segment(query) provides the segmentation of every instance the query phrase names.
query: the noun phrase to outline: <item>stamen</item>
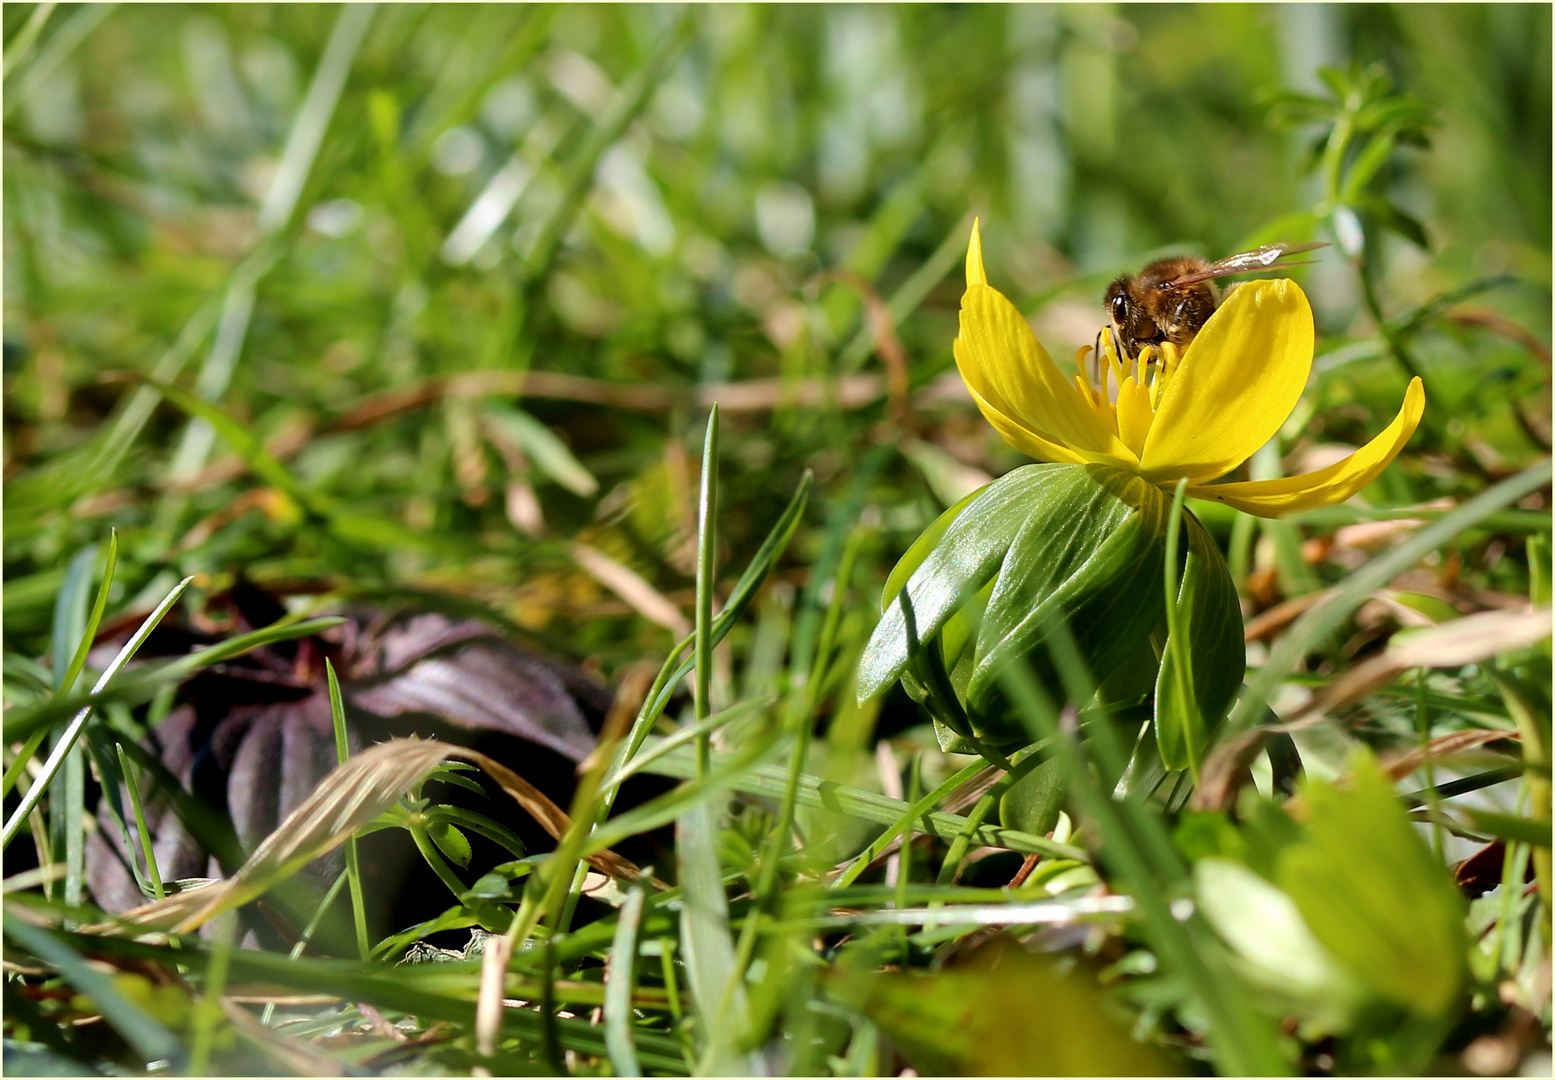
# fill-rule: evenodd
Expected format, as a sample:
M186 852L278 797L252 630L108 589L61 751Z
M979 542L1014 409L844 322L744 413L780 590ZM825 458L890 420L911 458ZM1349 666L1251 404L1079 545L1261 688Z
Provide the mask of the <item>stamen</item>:
M1083 395L1088 399L1093 399L1094 391L1092 376L1095 366L1091 347L1080 347L1075 354L1074 361L1077 373L1075 379L1077 385L1082 389Z
M1106 353L1107 367L1111 372L1113 378L1120 387L1125 377L1120 362L1116 340L1108 340L1112 347ZM1113 396L1106 393L1104 388L1104 394L1109 402L1116 400Z

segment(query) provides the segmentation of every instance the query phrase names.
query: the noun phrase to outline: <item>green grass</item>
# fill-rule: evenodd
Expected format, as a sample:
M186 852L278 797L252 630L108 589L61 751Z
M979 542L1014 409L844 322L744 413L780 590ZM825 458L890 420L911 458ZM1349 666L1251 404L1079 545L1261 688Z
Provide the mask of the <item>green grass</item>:
M1432 1072L1538 1068L1548 1053L1550 641L1442 648L1405 674L1287 732L1271 726L1425 625L1550 601L1550 10L1536 6L265 6L8 5L4 12L4 567L6 1071L322 1072L887 1075L940 1071ZM1298 412L1237 478L1315 469L1389 422L1411 374L1426 381L1427 421L1361 502L1271 523L1189 501L1231 566L1248 617L1325 594L1250 645L1248 684L1189 772L1164 770L1132 714L1072 713L1014 664L1002 684L1065 793L1056 833L1035 836L1001 822L999 768L939 749L926 713L900 691L859 704L854 677L894 563L947 506L1025 461L986 427L953 374L961 264L972 214L980 216L990 280L1018 304L1061 364L1100 329L1105 282L1168 250L1217 256L1269 241L1336 240L1301 277L1318 318L1318 359ZM518 642L644 695L613 717L612 742L553 810L555 844L519 857L490 776L445 767L434 780L484 786L480 813L415 795L353 831L389 830L437 870L445 913L428 924L368 930L362 846L330 874L327 911L284 868L261 881L309 946L270 953L210 930L143 939L103 932L87 878L90 827L124 842L148 901L194 910L144 836L154 814L177 816L235 871L251 851L142 747L194 678L248 652L335 630L338 611L404 607L484 619ZM122 643L170 596L165 623L209 628L221 645L125 666L87 648L102 628ZM484 1014L480 955L393 966L417 940L446 944L477 924L512 942L507 972L489 971ZM672 835L648 878L598 888L587 870L655 828ZM287 617L252 634L221 621L237 574L286 600ZM1497 839L1477 898L1452 886L1451 868ZM675 784L645 803L615 805L627 771ZM1089 675L1071 662L1059 672L1071 704L1090 698ZM322 752L357 759L341 722ZM1389 771L1402 754L1434 745L1440 755ZM993 962L1012 939L1033 956Z

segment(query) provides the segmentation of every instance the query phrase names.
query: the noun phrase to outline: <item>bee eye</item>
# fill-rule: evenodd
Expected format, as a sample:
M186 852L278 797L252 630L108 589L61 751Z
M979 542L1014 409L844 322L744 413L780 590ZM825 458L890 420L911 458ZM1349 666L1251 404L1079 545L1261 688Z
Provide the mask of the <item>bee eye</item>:
M1112 320L1116 323L1121 324L1127 320L1128 306L1126 297L1120 294L1112 298L1110 307Z

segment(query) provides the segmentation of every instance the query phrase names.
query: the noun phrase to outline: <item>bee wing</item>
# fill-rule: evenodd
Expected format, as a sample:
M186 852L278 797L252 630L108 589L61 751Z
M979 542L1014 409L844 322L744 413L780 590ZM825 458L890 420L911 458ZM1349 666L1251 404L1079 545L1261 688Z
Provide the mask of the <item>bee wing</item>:
M1233 274L1270 268L1278 264L1279 268L1311 264L1311 260L1293 263L1277 261L1288 255L1301 253L1328 246L1327 242L1307 242L1294 244L1278 243L1263 246L1251 251L1235 254L1213 264L1204 270L1178 278L1170 283L1170 287L1178 287Z

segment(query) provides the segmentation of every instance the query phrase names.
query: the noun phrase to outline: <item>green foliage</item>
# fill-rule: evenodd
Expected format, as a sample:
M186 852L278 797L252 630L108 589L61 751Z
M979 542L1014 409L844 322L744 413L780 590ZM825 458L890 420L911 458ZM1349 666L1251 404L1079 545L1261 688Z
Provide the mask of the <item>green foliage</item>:
M1130 1038L1082 971L1061 972L1052 961L1029 954L1005 941L981 948L967 963L932 974L880 974L840 971L834 979L835 990L902 1046L911 1064L927 1075L1009 1076L1037 1070L1052 1076L1171 1075L1165 1061ZM1040 1029L1045 1035L1035 1046L1030 1035Z
M896 1075L901 1072L1463 1073L1501 1052L1511 1073L1549 1052L1549 640L1428 663L1355 690L1357 672L1420 629L1484 610L1549 607L1550 10L1538 5L755 6L407 5L15 5L4 8L4 575L6 1072L259 1073ZM1158 539L1127 556L1127 533L1170 509L1079 490L1076 473L1027 463L983 426L953 374L960 264L972 213L982 216L989 276L1029 314L1061 365L1100 328L1105 281L1169 251L1217 256L1272 241L1334 241L1302 275L1318 319L1318 359L1298 413L1247 468L1257 476L1309 471L1383 427L1412 373L1426 381L1427 419L1399 461L1352 503L1266 526L1191 502L1172 571ZM204 682L244 655L284 647L299 678L347 627L327 612L405 609L472 617L617 687L659 670L617 743L579 776L517 777L578 787L555 845L523 847L488 780L427 757L274 836L251 871L231 820L149 745ZM98 839L129 852L134 883L185 914L252 897L294 933L285 953L196 935L109 934L86 871ZM368 833L433 868L436 897L414 925L369 928L362 910L378 886L353 856L304 889L302 862ZM163 601L164 624L215 643L190 653L108 659ZM230 627L220 600L240 576L286 604L271 627ZM221 870L159 866L165 828L197 836ZM512 956L477 1023L488 934L511 936ZM611 849L641 842L653 874L600 880ZM586 571L580 543L630 569L647 593ZM1036 508L1063 497L1084 536L1040 528ZM615 805L646 774L678 786ZM346 698L331 709L346 760ZM900 674L929 708L886 689Z
M1310 816L1303 841L1286 846L1276 858L1275 882L1292 897L1311 931L1353 975L1377 994L1427 1018L1441 1018L1457 1001L1464 973L1463 901L1444 870L1416 834L1376 765L1362 758L1351 771L1349 791L1321 783L1308 784L1303 793Z

